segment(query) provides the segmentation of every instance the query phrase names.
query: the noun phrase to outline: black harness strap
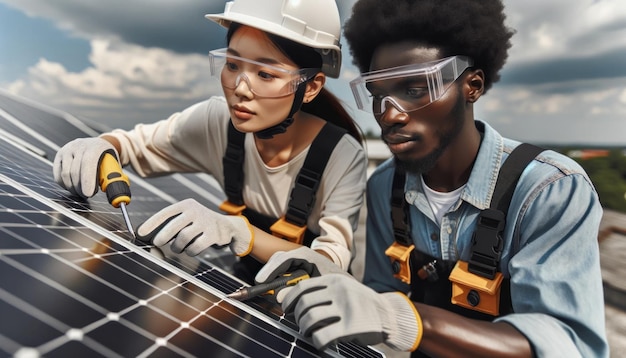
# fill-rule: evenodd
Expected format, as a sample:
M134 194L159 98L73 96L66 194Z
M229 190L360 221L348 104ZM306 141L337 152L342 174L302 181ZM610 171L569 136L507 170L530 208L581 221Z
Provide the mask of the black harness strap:
M285 220L290 223L304 228L311 211L315 203L317 191L324 171L331 154L339 141L348 131L331 123L327 122L312 143L302 168L296 177L285 216ZM231 121L228 131L228 145L223 161L225 190L228 200L237 205L244 205L242 196L243 182L244 144L245 134L236 130ZM234 266L236 276L252 284L255 276L263 265L250 256L243 256ZM253 225L269 233L273 233L270 228L278 219L267 216L245 207L243 213ZM314 239L319 235L306 228L302 244L309 247Z
M544 149L528 143L522 143L512 151L500 170L490 207L498 209L506 214L508 211L510 202L516 187L518 180L528 164L540 153L544 151Z
M290 223L300 226L305 226L316 199L316 194L324 171L331 154L339 141L348 131L331 123L327 122L318 134L312 143L302 168L296 177L294 186L291 192L285 219ZM231 122L228 129L228 144L223 160L225 193L229 201L238 205L244 205L242 195L243 183L244 144L245 134L236 130Z
M481 268L486 267L488 272L496 272L499 261L502 247L502 240L501 235L511 199L520 176L526 167L543 149L527 143L522 143L509 156L500 170L490 208L481 212L473 238L473 247L472 258L480 257ZM411 298L416 301L436 306L473 318L485 320L492 320L493 316L474 311L450 303L451 291L451 284L448 278L456 262L439 260L415 249L411 251L410 262L412 277L410 284L411 288ZM403 168L397 164L394 175L391 199L391 215L396 243L407 247L413 244L410 233L409 208L404 198L405 173ZM509 279L504 279L500 300L501 314L512 312ZM419 270L432 263L436 279L420 279ZM483 264L487 261L488 265Z
M504 229L509 206L519 178L526 167L543 149L527 143L522 143L513 150L500 169L491 201L490 208L484 210L479 214L476 230L472 239L472 254L469 263L468 270L473 273L490 279L494 278L500 258L503 245L502 233Z
M290 199L285 217L288 222L300 226L305 226L309 215L315 203L317 190L321 181L322 176L331 154L339 141L348 131L327 121L312 143L304 163L295 180L294 186L291 192Z
M238 131L234 126L230 120L229 122L228 133L228 141L226 151L223 160L224 182L224 191L229 201L236 205L244 205L242 194L243 182L244 177L243 172L243 166L245 155L244 147L245 133Z
M404 246L408 246L412 245L412 240L410 236L410 219L408 211L408 207L405 203L404 192L405 177L406 173L404 167L401 165L396 164L396 168L393 179L391 201L391 212L394 235L396 242Z

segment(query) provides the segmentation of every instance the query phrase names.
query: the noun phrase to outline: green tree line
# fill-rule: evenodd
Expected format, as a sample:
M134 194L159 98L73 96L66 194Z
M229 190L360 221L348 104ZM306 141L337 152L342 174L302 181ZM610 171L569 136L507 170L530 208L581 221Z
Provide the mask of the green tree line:
M586 171L597 190L601 204L604 208L626 213L626 148L604 148L608 155L588 158L572 156ZM584 148L562 148L557 150L564 154L568 155L576 151L584 150Z

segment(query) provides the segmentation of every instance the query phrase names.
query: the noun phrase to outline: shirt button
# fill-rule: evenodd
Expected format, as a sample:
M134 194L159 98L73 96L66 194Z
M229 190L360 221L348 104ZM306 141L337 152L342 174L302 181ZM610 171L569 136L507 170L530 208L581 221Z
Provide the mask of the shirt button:
M437 233L433 233L430 235L430 239L433 241L438 241L439 239L439 235Z

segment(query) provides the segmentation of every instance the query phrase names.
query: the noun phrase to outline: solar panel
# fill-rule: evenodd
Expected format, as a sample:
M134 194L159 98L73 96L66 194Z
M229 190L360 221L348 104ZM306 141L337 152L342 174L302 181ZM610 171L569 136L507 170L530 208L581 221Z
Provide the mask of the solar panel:
M27 146L34 153L52 161L58 149L69 141L79 137L90 137L98 135L99 131L67 113L46 107L38 103L8 93L0 89L0 136L9 140L22 142L22 146ZM169 203L173 203L188 198L193 198L207 207L216 210L225 197L215 179L204 173L173 174L160 177L144 179L140 177L128 166L125 171L131 180L133 192L136 184L140 184L151 192L152 196L161 198ZM235 260L228 250L221 250L210 248L203 253L203 257L211 262L217 263L229 269Z
M261 296L243 303L224 297L244 285L225 270L206 261L132 242L131 236L126 230L121 213L107 202L104 194L100 193L88 200L79 200L53 182L51 162L6 139L0 141L0 313L0 353L18 357L57 356L156 357L160 356L261 357L313 357L318 356L381 357L382 353L370 347L341 343L319 353L297 330L297 326L291 317L284 315L276 305ZM158 210L170 203L140 184L132 186L133 196L128 208L130 217L136 226Z
M40 151L44 157L53 160L58 149L68 142L76 138L97 136L100 131L68 114L10 94L0 90L0 129L12 136L29 143ZM225 197L216 181L208 175L203 173L191 174L178 174L146 179L139 178L131 168L125 168L126 172L131 178L133 183L140 182L146 187L151 189L154 194L163 198L171 203L192 197L209 208L216 209Z
M38 106L21 98L11 96L4 92L0 91L0 126L4 129L15 135L36 145L45 150L47 159L52 160L57 149L62 145L72 139L87 136L95 136L97 132L76 119L61 112L52 112L52 109L44 110L43 106Z

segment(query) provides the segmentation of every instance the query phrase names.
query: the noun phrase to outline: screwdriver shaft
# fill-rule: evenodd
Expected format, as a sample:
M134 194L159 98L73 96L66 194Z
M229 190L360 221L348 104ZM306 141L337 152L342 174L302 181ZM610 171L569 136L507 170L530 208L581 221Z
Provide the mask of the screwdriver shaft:
M124 219L125 223L130 234L132 235L133 239L135 238L135 234L131 223L130 218L127 212L126 208L126 204L123 202L120 203L120 208L122 212Z

